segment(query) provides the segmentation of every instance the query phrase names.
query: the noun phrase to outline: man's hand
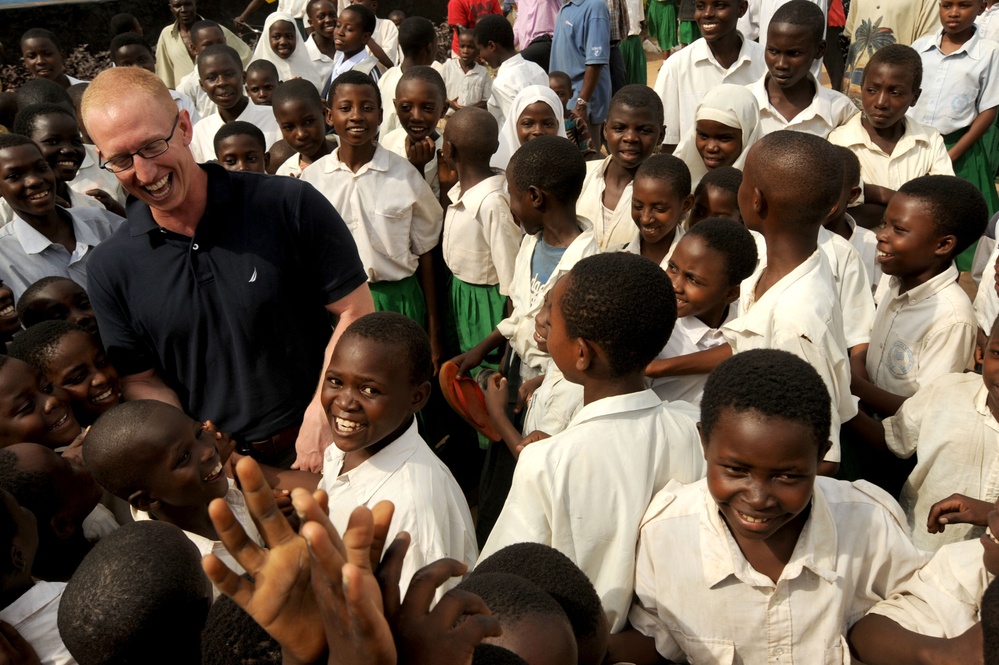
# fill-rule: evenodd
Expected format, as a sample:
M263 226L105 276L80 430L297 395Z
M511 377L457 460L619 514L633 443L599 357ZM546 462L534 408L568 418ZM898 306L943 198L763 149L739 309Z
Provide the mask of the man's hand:
M927 521L927 529L929 533L943 533L947 524L970 524L978 526L988 526L988 514L994 509L994 504L956 493L935 503L930 509Z

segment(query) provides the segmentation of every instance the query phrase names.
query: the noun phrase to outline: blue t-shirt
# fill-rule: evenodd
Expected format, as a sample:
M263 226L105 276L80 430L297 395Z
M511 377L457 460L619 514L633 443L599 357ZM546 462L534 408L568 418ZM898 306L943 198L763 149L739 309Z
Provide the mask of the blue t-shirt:
M606 120L611 96L611 80L609 68L610 46L610 24L609 11L604 0L569 0L560 9L556 18L550 58L550 71L563 71L571 77L574 96L568 101L568 108L573 109L582 86L586 65L603 65L597 86L588 104L589 121L600 124Z
M531 292L533 296L543 291L551 276L568 247L557 247L546 244L543 239L539 239L531 259Z

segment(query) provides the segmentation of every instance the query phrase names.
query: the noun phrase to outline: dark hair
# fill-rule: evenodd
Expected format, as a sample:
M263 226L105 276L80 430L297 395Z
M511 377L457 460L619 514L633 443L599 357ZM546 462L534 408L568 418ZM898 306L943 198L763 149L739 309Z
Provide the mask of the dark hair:
M398 41L400 49L404 55L412 55L437 42L436 28L430 20L421 16L411 16L404 19L399 26L399 37Z
M46 103L40 103L20 108L15 118L13 129L14 133L30 137L35 128L38 118L49 115L60 114L70 117L76 124L76 118L74 113L60 104Z
M365 315L351 323L343 333L343 337L357 337L392 347L405 354L404 358L410 369L410 381L414 387L429 381L433 373L432 354L428 336L421 326L404 315L393 312L384 311ZM397 360L403 361L403 357L397 356Z
M999 582L995 578L987 587L982 597L980 609L980 616L982 627L984 650L984 665L999 665Z
M259 73L265 73L271 75L281 86L280 75L275 64L268 60L264 59L258 59L251 62L247 66L245 71L247 75ZM303 81L315 90L315 86L303 79L292 79ZM288 83L293 81L282 82Z
M14 133L6 133L4 134L0 134L0 150L27 145L38 147L29 137Z
M756 185L761 189L768 200L770 210L780 213L779 217L795 220L799 225L821 224L838 202L843 190L841 177L808 178L806 174L843 174L842 161L834 146L823 138L802 132L783 130L768 134L751 147L746 167Z
M116 53L120 49L126 46L137 45L142 47L148 51L152 56L153 49L144 37L133 32L125 32L116 35L112 40L109 49L113 61Z
M262 131L254 124L244 121L233 121L222 126L215 135L213 141L214 150L217 154L221 144L224 140L233 136L242 135L247 136L258 143L262 153L266 151L266 141ZM303 81L311 87L315 92L315 87L307 81Z
M201 665L282 665L281 645L275 640L248 614L227 596L223 595L216 600L209 611L202 636L201 653Z
M69 86L66 90L74 106L74 113L78 112L82 101L82 98L90 82L82 81Z
M347 5L342 11L350 11L358 15L360 19L363 32L371 34L375 30L377 22L377 18L374 12L369 8L363 5L355 3Z
M562 608L551 596L523 577L507 573L494 572L470 575L456 587L480 597L503 626L509 626L534 616L548 616L560 618L568 624L568 619Z
M838 154L842 160L844 171L844 187L852 189L860 184L861 176L861 168L859 159L855 153L848 148L836 145Z
M75 106L67 90L57 83L47 79L30 79L20 86L16 94L19 108L25 108L32 105L42 103L52 103L65 105L69 109L74 109Z
M141 27L136 17L129 13L120 13L115 15L111 18L110 25L111 32L113 36L133 32L135 27Z
M495 117L486 110L472 106L467 106L460 109L450 116L445 131L448 140L459 148L458 158L468 163L487 163L498 148L498 135L499 129Z
M20 42L23 46L24 42L30 39L46 39L50 40L60 54L63 52L59 41L56 36L52 31L42 28L30 28L21 35Z
M537 543L525 542L510 545L496 552L478 563L468 578L487 573L509 573L523 577L550 595L564 610L577 639L595 637L600 628L603 609L600 598L588 577L575 563L564 554L549 546Z
M563 278L566 282L559 304L568 337L572 339L581 338L599 346L604 353L614 376L622 376L643 370L663 348L671 335L676 319L676 297L669 278L658 265L638 255L622 252L613 252L587 257L576 263L568 275Z
M332 82L327 93L327 102L331 109L337 88L343 85L349 85L370 86L374 91L376 100L380 109L382 106L382 101L380 89L379 87L370 76L359 71L349 70L336 77Z
M27 469L20 467L18 455L8 448L0 449L0 488L10 493L21 506L31 511L35 516L39 525L46 529L57 509L56 496L53 490L53 478L38 469ZM24 443L17 445L36 446L55 455L50 449L39 444ZM5 548L0 543L0 552L9 552L9 545Z
M432 67L428 66L413 66L406 71L401 77L396 87L396 91L405 82L413 80L419 80L435 88L441 95L441 103L446 105L448 98L446 85L442 77L438 71Z
M984 234L990 216L988 207L980 191L968 181L954 176L936 175L927 175L908 181L898 189L898 193L918 200L930 209L936 232L939 236L953 235L956 239L953 257L969 247Z
M10 346L9 355L29 363L37 369L43 372L48 372L50 359L62 339L71 332L79 332L90 338L90 334L81 327L67 321L59 320L48 320L40 323L24 331L15 337Z
M699 196L708 184L718 188L731 193L737 195L742 182L743 175L741 170L737 168L729 166L724 166L709 171L704 175L694 190L694 195Z
M721 363L708 377L701 402L701 423L702 435L707 441L724 408L731 408L738 412L753 410L766 417L776 417L803 424L812 430L817 445L823 446L830 440L831 424L831 399L825 384L815 369L807 362L789 352L773 349L756 349L739 353Z
M731 286L737 285L753 274L757 266L758 254L756 244L749 230L743 225L733 220L724 218L710 218L702 221L689 229L687 235L700 237L712 249L723 255L726 266L726 281Z
M691 177L690 172L684 161L673 155L657 154L650 157L640 165L635 174L635 180L642 178L650 178L669 187L675 195L681 198L687 197L691 192Z
M529 187L534 186L553 197L561 203L567 205L575 202L579 197L586 174L586 163L575 144L563 137L553 136L541 136L524 144L514 153L509 162L507 170L507 179L519 192L525 192Z
M192 42L196 40L199 33L204 30L213 29L218 29L224 36L224 31L219 23L215 21L206 19L200 19L192 24L189 33Z
M474 649L472 661L472 665L529 665L525 660L515 653L500 646L488 643L479 643Z
M923 67L921 59L918 53L910 47L902 44L894 43L885 46L879 49L872 55L864 69L862 85L866 82L866 75L877 65L897 66L906 69L912 76L913 81L912 86L914 92L920 88L923 74Z
M791 25L809 30L816 46L824 40L827 21L823 12L817 5L807 0L792 0L782 5L774 12L769 25L782 24ZM763 38L764 44L768 36L764 35Z
M334 7L334 12L337 4L335 0L310 0L306 5L305 12L306 16L311 18L311 14L313 7L321 2L325 1L329 1Z
M28 286L17 300L16 309L21 324L26 329L38 324L47 319L37 320L31 317L25 318L28 306L37 298L38 293L52 284L61 281L69 282L75 286L86 295L86 291L78 284L74 281L68 278L60 276L48 276L40 279ZM0 149L2 149L3 136L15 136L13 135L0 135Z
M18 109L17 97L15 93L8 91L0 92L0 124L9 129L12 124Z
M178 527L164 522L142 521L124 525L100 540L83 560L64 589L58 612L58 630L63 642L79 665L173 665L177 663L197 663L200 659L200 637L210 603L211 587L201 568L199 550Z
M291 101L300 101L312 105L321 111L323 110L323 103L318 90L311 82L305 79L292 79L280 83L275 87L271 100L274 108Z
M225 56L230 58L240 72L244 72L241 58L236 50L226 44L213 44L208 46L197 56L197 67L206 59L210 57Z
M639 109L651 111L657 130L661 132L664 124L664 111L662 99L650 86L639 84L630 84L624 86L614 94L610 101L608 113L619 107L623 107L631 109Z
M492 42L507 50L515 50L515 44L513 27L504 16L491 14L478 17L474 30L476 45L484 46Z
M564 71L550 71L549 74L549 79L555 79L563 83L569 87L571 92L573 88L571 77ZM660 104L661 106L661 99Z
M14 539L16 537L18 529L18 524L16 516L9 511L5 502L0 496L0 553L4 553L0 556L0 578L5 577L13 572L13 561L10 555ZM0 490L0 492L6 492L6 490Z

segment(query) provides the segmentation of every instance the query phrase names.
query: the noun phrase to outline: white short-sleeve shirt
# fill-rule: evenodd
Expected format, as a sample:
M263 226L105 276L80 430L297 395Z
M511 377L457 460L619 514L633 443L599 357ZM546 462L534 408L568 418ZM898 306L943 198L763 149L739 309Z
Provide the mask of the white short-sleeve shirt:
M838 235L823 228L819 228L818 246L825 256L833 273L834 281L842 309L844 330L848 348L868 343L875 314L875 306L870 286L870 280L859 254L850 242Z
M487 109L496 119L499 126L503 127L507 115L512 108L514 99L521 90L531 85L537 85L548 86L548 75L539 65L525 59L518 53L508 59L497 68L492 84L492 90L487 102Z
M441 73L446 85L448 100L456 100L460 106L468 106L488 101L492 92L492 80L485 67L477 63L467 72L463 70L459 60L455 58L444 63Z
M581 193L577 200L576 209L577 215L586 221L593 232L597 243L601 251L623 247L639 238L638 228L632 217L633 182L629 182L624 189L615 208L611 211L605 208L602 197L606 186L605 173L613 158L609 156L602 160L587 162L587 170Z
M38 581L9 605L0 611L0 620L10 624L28 643L34 650L42 665L76 665L76 661L62 641L57 624L58 610L66 582L57 582Z
M408 134L405 128L399 127L378 139L381 146L408 161L406 146L406 141ZM443 146L443 134L438 134L435 143L434 157L424 166L424 177L434 193L435 197L439 197L440 187L439 181L437 153Z
M333 70L333 58L327 55L321 51L315 42L313 35L310 35L304 42L305 47L319 75L319 80L325 82L329 80Z
M217 112L203 118L194 126L192 142L190 147L195 158L198 162L207 162L216 159L214 139L217 132L226 124L221 115ZM272 107L268 106L258 106L248 100L246 107L236 120L248 122L259 128L264 135L267 151L275 143L282 139L282 134L273 114Z
M839 92L824 87L818 83L814 77L810 77L815 90L811 104L791 119L786 119L770 102L766 82L769 76L769 71L748 87L754 93L760 108L760 136L783 130L789 130L812 134L826 139L834 129L844 124L857 114L858 110L848 97Z
M857 251L860 256L870 282L872 295L882 277L880 265L877 261L877 242L876 235L872 230L858 226L855 220L847 213L846 220L852 231L849 241Z
M678 317L671 335L664 349L658 354L657 359L675 358L705 350L727 343L721 328L712 328L694 316ZM682 401L699 406L708 374L690 374L653 378L650 386L664 402ZM728 306L722 325L736 318L738 306L735 302Z
M583 396L582 386L568 381L554 362L549 362L542 384L534 391L528 403L522 432L525 436L535 431L542 431L552 436L566 429L575 415L582 408Z

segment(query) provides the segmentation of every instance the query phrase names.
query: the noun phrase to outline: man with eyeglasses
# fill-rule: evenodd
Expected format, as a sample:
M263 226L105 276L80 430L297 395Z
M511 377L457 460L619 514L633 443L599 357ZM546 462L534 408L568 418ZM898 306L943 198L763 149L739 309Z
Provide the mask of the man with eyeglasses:
M272 464L287 467L294 458L294 445L306 407L314 395L337 334L331 335L330 314L337 318L336 334L373 307L363 267L348 229L326 198L306 183L291 179L228 172L214 164L198 165L189 149L193 129L186 111L178 111L166 87L152 74L140 68L115 68L101 73L90 85L82 103L82 114L106 169L114 173L129 194L126 223L90 258L90 293L106 348L120 375L125 399L158 399L178 406L199 420L209 419L239 442L241 451ZM310 445L306 468L321 467L320 426L326 422L320 408L300 434Z

